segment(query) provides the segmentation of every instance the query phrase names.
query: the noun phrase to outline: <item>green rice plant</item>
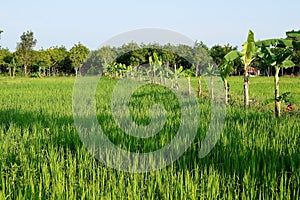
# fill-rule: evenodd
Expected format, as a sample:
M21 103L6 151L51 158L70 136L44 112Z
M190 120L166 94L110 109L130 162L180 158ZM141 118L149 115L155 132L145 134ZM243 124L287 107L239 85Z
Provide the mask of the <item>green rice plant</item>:
M201 159L198 154L202 141L206 134L209 124L211 106L207 86L204 81L202 85L203 95L198 99L200 118L199 128L195 139L191 146L180 158L170 165L160 170L144 173L130 173L116 170L108 167L91 155L82 142L75 128L72 114L72 94L75 78L69 77L34 79L36 78L17 78L13 79L0 77L0 199L7 199L300 199L300 167L299 146L300 122L298 110L292 115L283 115L279 121L262 103L273 93L273 82L271 78L257 77L251 79L251 85L250 96L257 101L251 105L246 113L243 107L243 77L229 77L228 81L231 86L231 96L235 99L235 103L227 108L227 115L221 137L212 151L205 157ZM175 135L179 126L178 122L181 117L176 99L172 92L163 86L157 85L153 88L150 84L134 92L130 101L130 110L132 119L141 125L149 123L149 110L144 108L150 108L153 102L162 104L169 115L165 125L159 133L152 138L140 139L128 135L118 127L112 116L110 105L112 91L118 80L102 78L97 89L96 102L98 120L106 134L112 142L121 148L135 152L149 152L156 150L169 143ZM281 78L281 91L292 91L296 108L300 105L300 99L299 78ZM197 78L191 78L191 88L197 89ZM196 123L183 121L183 123Z

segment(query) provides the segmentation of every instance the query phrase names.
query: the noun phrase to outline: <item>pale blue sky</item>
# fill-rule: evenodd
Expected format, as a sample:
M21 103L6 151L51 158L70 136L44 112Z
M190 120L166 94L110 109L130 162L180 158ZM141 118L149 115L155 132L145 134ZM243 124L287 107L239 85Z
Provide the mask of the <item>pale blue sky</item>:
M20 41L20 36L24 31L29 30L33 31L38 42L36 48L65 45L68 48L79 41L91 49L96 49L103 42L118 34L135 29L144 28L164 28L176 31L187 36L193 40L202 41L209 46L216 44L224 44L229 43L240 47L246 38L249 28L254 31L256 39L261 39L277 37L285 37L285 31L293 29L300 30L300 0L294 0L289 1L267 0L263 1L255 0L250 1L232 0L223 1L219 0L198 1L188 0L183 1L175 0L153 0L149 1L135 0L120 1L112 0L108 1L94 0L77 1L63 0L53 0L49 1L39 0L7 0L1 2L0 13L0 29L5 30L1 35L0 46L15 50L16 44Z

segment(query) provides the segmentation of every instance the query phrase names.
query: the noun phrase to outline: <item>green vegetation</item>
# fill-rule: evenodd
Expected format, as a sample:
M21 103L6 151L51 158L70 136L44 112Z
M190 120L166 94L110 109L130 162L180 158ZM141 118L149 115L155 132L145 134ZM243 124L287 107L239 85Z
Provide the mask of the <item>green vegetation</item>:
M300 117L300 99L299 78L293 78L300 73L300 31L291 31L286 33L286 39L272 39L255 42L254 33L250 31L241 51L229 45L216 45L209 49L203 42L195 42L193 46L165 44L138 44L133 42L117 47L106 46L92 51L79 42L69 50L62 46L57 46L46 49L33 50L37 42L32 31L22 33L15 52L0 47L0 174L0 199L241 199L300 199L300 159L299 155ZM98 121L107 137L116 145L128 152L152 152L164 147L172 141L181 126L191 128L196 123L198 128L196 137L189 149L180 158L170 165L157 171L144 173L127 173L110 168L99 161L87 150L75 127L72 109L72 96L75 79L72 75L83 77L87 75L102 76L95 95ZM202 158L200 150L210 124L210 117L214 115L211 102L219 102L220 98L227 105L226 118L221 136L214 148L206 157ZM147 84L135 91L128 102L129 112L125 112L123 108L113 115L111 110L119 105L111 103L113 91L117 83L126 77L136 81L142 81ZM126 117L141 126L155 124L152 131L158 129L159 133L150 138L136 137L127 134L135 128L125 121L130 126L123 130L115 120L116 116L120 118ZM193 119L187 120L180 111L191 111L191 106L185 101L181 106L176 96L165 85L190 98L193 88L197 93L199 106L200 120L193 113ZM223 79L225 95L217 96L217 78ZM250 78L250 73L259 71L268 76L274 75L274 80L268 77L260 77ZM267 103L272 95L275 102L275 112ZM150 110L157 104L162 105L165 109ZM129 87L117 93L127 95ZM125 105L123 97L118 99L121 106ZM179 87L181 81L187 82L187 86ZM158 116L154 124L150 116ZM165 111L167 115L166 120L162 119ZM280 74L281 86L279 94L279 78ZM90 104L90 99L86 100L83 104ZM229 77L242 74L245 76ZM84 88L86 93L91 88ZM64 76L57 79L53 76Z
M239 59L240 59L243 65L244 87L244 106L246 109L249 105L249 99L250 101L249 94L249 76L248 69L251 65L252 61L255 59L255 55L258 49L255 44L254 35L254 33L250 30L248 34L247 41L243 44L243 48L241 52L240 52L236 50L232 51L225 56L226 62L229 67L226 67L230 69L233 64L234 60Z
M250 96L254 98L256 102L250 104L247 113L243 108L243 77L229 77L231 95L230 104L227 109L227 115L223 132L219 141L209 155L202 159L198 158L200 143L205 135L209 121L210 109L210 102L206 84L202 83L202 98L198 99L201 118L198 134L194 142L187 152L170 166L157 171L140 174L134 174L118 171L107 167L90 155L81 142L74 127L72 112L72 95L74 83L74 78L70 77L50 78L17 78L0 77L0 150L0 199L186 199L300 199L300 162L299 151L300 121L298 107L292 112L283 112L279 121L268 107L264 107L263 102L273 95L273 79L265 77L251 78ZM157 149L169 142L178 127L178 115L173 115L171 120L167 120L168 126L156 137L145 140L133 140L117 128L110 113L110 96L117 80L103 77L100 81L96 96L98 120L102 125L106 135L117 145L125 149L142 152ZM174 105L169 104L174 97L170 91L161 86L156 86L156 92L151 92L151 87L146 87L133 94L131 104L132 108L131 114L139 124L148 124L147 110L140 110L139 105L144 104L147 108L155 101L167 106L166 110L176 114L176 100ZM291 91L292 100L295 105L300 105L300 90L298 86L300 82L299 78L281 78L281 92ZM191 85L196 91L198 78L191 78Z
M197 41L191 46L180 44L176 45L172 44L168 44L162 45L157 43L143 44L139 44L133 41L118 47L110 46L104 46L99 49L91 50L79 42L69 49L63 46L53 46L46 49L35 50L34 48L38 41L36 40L32 31L26 31L20 36L20 40L17 44L15 53L0 46L0 74L14 76L36 76L41 77L45 76L70 75L75 75L81 67L83 62L90 67L94 74L118 75L120 70L124 70L133 69L139 66L148 64L149 57L156 53L163 65L174 70L182 66L184 70L193 68L195 76L199 76L204 72L208 63L212 64L216 69L225 62L224 56L232 51L237 52L238 47L234 47L229 44L223 45L215 45L210 48L202 42ZM239 55L240 56L245 55L240 59L236 59L233 64L233 75L242 75L247 64L260 70L262 75L273 76L276 72L272 68L271 64L257 57L251 50L257 49L253 34L250 30L248 39ZM299 74L300 70L300 52L299 31L291 31L286 33L286 39L291 41L294 47L292 52L291 59L296 65L290 69L283 69L281 75L287 74L294 76ZM84 62L89 52L91 53L88 59ZM250 63L249 56L253 59Z
M291 40L287 40L269 39L271 40L261 41L260 43L261 55L258 55L263 59L264 59L267 64L275 68L274 80L275 96L274 94L275 110L275 115L280 118L281 112L281 101L279 89L279 77L280 69L283 68L290 68L295 66L291 59L293 45Z

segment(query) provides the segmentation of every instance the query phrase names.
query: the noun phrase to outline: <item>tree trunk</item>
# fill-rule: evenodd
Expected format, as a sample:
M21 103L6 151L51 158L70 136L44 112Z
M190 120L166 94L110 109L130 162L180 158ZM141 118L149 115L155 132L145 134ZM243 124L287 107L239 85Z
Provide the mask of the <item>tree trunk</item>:
M12 75L13 79L15 76L16 67L14 65Z
M27 65L24 65L24 76L27 76Z
M198 82L198 97L202 96L201 95L201 91L202 93L201 89L202 91L201 84L201 79L200 78L202 77L199 77Z
M153 65L153 83L156 84L156 76L155 72L156 70L155 69L155 65Z
M245 109L247 109L249 105L249 75L247 69L248 68L244 68L244 105Z
M11 67L7 68L9 69L9 75L11 79L12 77L12 71Z
M174 67L175 81L175 86L178 91L179 88L178 80L177 73L177 67L175 63Z
M214 85L213 76L211 76L210 83L210 92L211 100L214 100Z
M224 79L225 94L225 101L226 105L229 105L228 91L229 87L228 89L228 83L226 79Z
M42 74L41 72L42 70L40 66L39 65L38 74L39 78L41 78Z
M187 77L188 83L188 94L190 97L191 93L191 87L190 76Z
M78 72L78 68L75 68L75 73L77 78Z
M275 115L276 117L280 117L281 113L281 103L279 99L279 74L280 68L278 67L276 67L275 70L274 82L275 86Z

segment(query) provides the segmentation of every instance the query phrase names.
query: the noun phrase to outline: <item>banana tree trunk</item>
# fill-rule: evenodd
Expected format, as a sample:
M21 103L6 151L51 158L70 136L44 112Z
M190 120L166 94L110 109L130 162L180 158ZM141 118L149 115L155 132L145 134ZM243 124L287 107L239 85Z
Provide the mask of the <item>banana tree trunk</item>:
M226 105L229 105L228 91L229 87L228 89L228 82L225 78L224 80L225 94L225 101Z
M24 68L24 74L27 78L27 65L25 63Z
M274 82L275 86L275 115L276 117L280 117L281 113L281 103L279 99L279 76L280 68L278 67L276 67L275 70Z
M12 73L12 76L14 79L15 75L16 67L14 65Z
M210 92L211 100L214 100L214 83L213 78L211 75L210 82Z
M77 78L78 75L78 68L75 68L75 72Z
M175 63L174 67L175 79L175 86L178 91L179 88L178 80L177 73L177 66Z
M156 84L156 73L155 75L156 69L154 64L153 69L153 83Z
M188 83L188 95L191 95L191 85L190 76L187 77Z
M12 70L10 66L8 69L9 71L9 75L11 79L12 77Z
M202 90L201 92L202 89L201 84L201 80L199 76L198 83L198 97L202 96L201 95Z
M249 76L247 68L248 67L244 68L244 105L245 109L247 109L249 105Z

